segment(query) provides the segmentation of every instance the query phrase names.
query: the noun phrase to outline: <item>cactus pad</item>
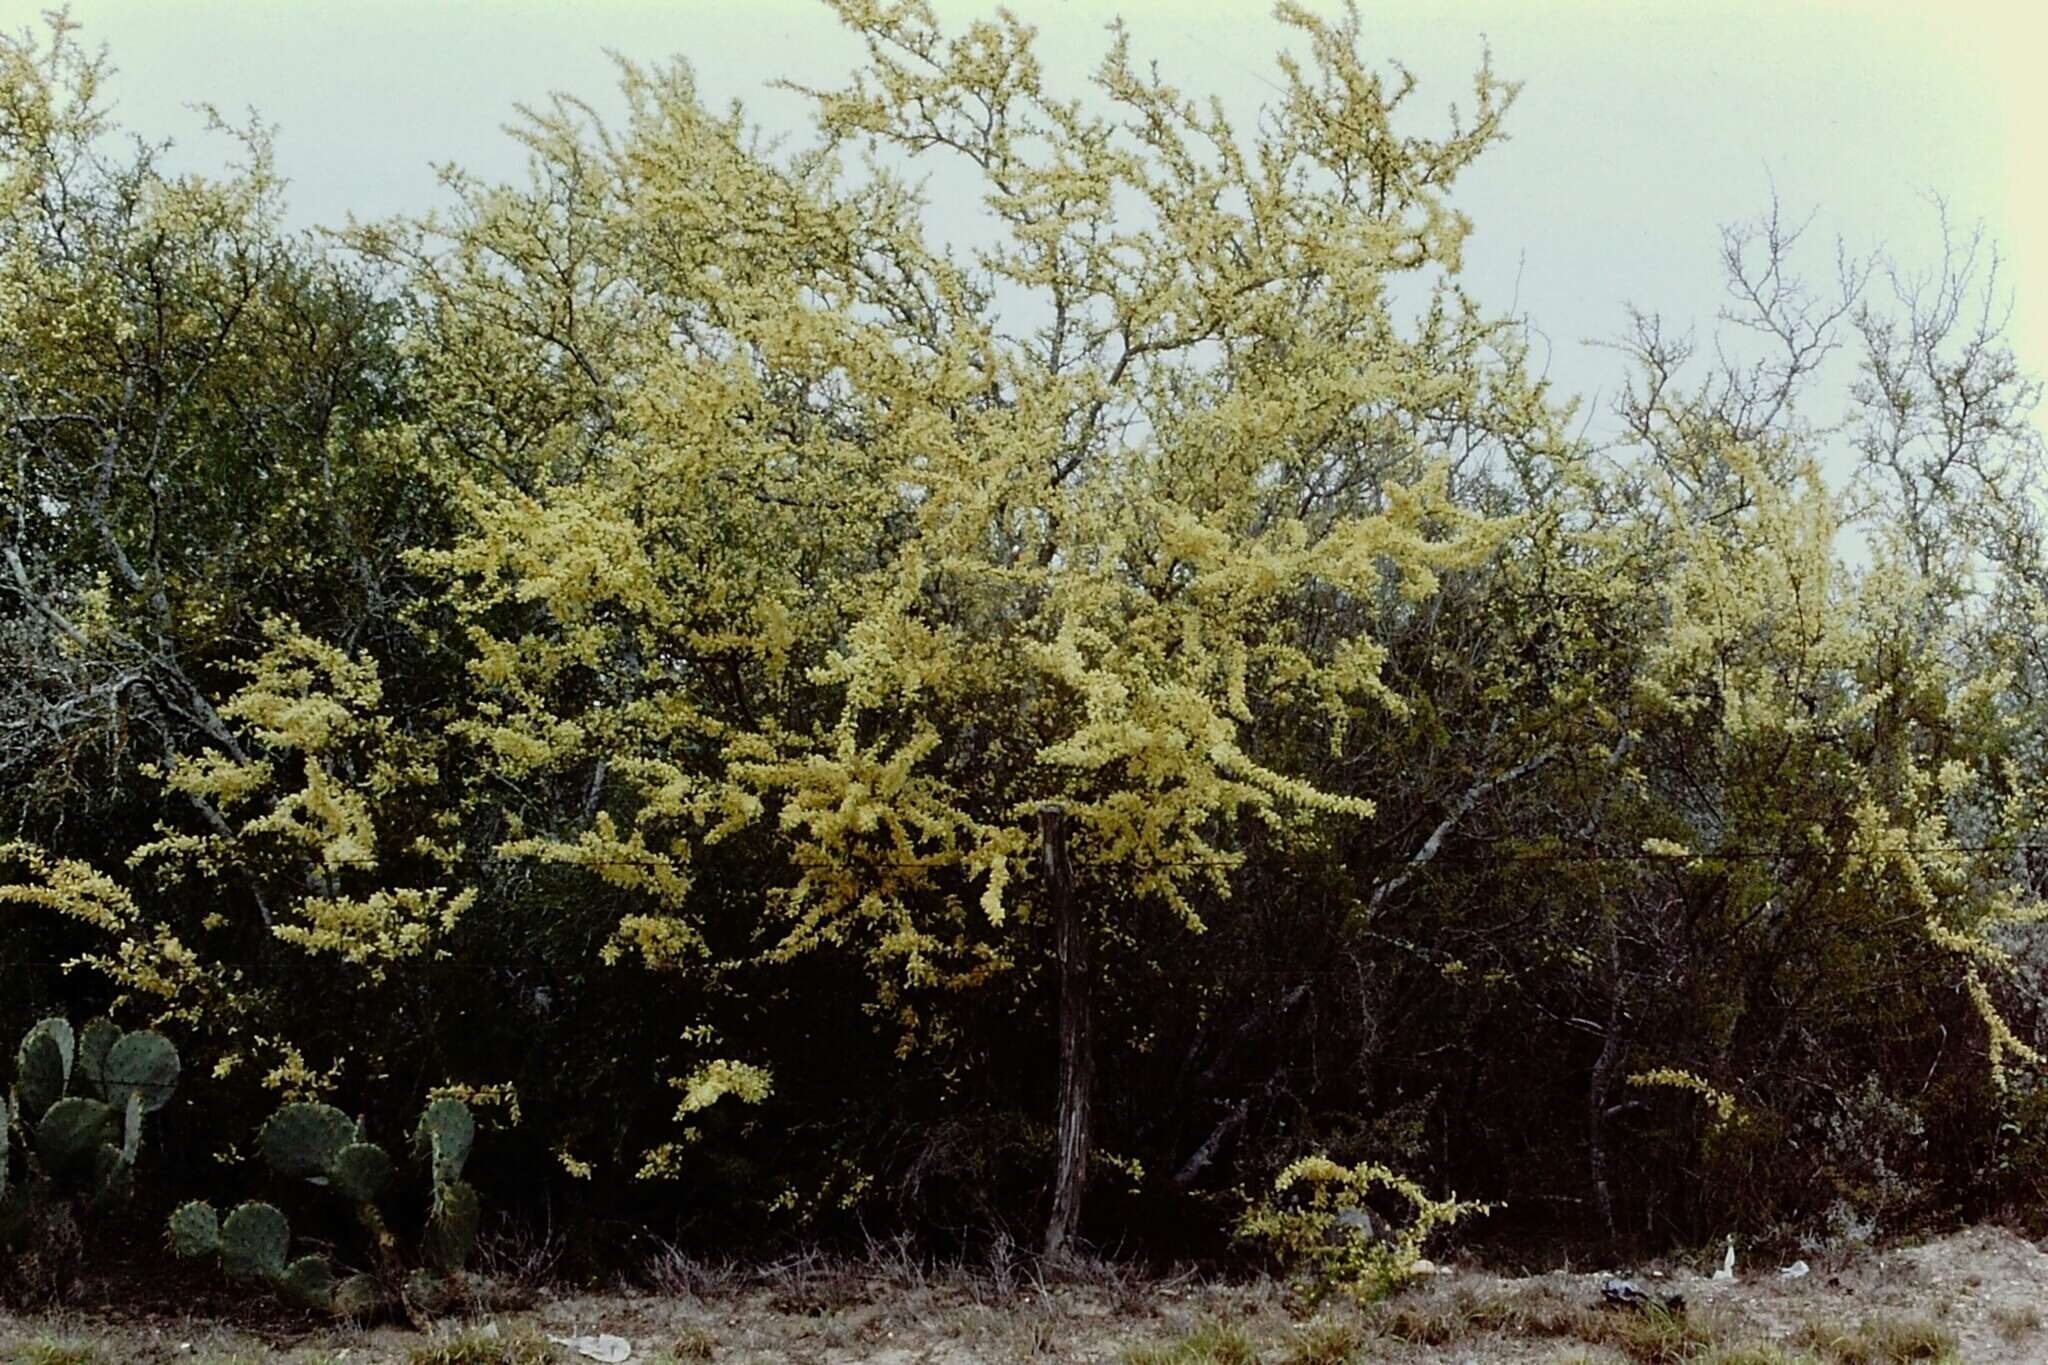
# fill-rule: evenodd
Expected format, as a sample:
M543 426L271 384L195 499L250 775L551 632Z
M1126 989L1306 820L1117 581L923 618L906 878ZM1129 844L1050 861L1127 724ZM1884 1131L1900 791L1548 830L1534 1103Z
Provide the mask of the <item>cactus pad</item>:
M119 1111L99 1100L75 1096L55 1101L35 1128L37 1147L48 1170L54 1175L83 1175L93 1170L99 1149L103 1146L118 1147L122 1140L122 1119Z
M79 1084L74 1087L115 1104L123 1103L126 1098L110 1092L105 1087L104 1074L107 1055L123 1032L106 1018L97 1018L88 1023L78 1034L73 1076Z
M141 1090L130 1090L124 1109L123 1137L119 1157L126 1166L133 1167L138 1155L145 1103Z
M357 1203L371 1203L378 1197L393 1174L393 1165L390 1158L381 1147L371 1143L352 1143L340 1150L325 1172L332 1187L342 1197Z
M46 1020L32 1028L24 1038L17 1055L17 1086L23 1121L27 1123L42 1115L62 1097L69 1071L69 1052L49 1028L50 1021Z
M259 1136L259 1149L266 1162L281 1175L311 1179L323 1178L340 1151L354 1142L357 1134L355 1123L343 1112L331 1106L312 1102L295 1102L282 1106L265 1125Z
M385 1297L382 1285L373 1275L356 1274L346 1277L334 1286L331 1303L335 1312L353 1316L366 1316L383 1305Z
M415 1147L432 1158L434 1184L438 1187L458 1182L474 1141L475 1123L467 1105L458 1099L443 1097L432 1101L423 1112L415 1132Z
M132 1196L134 1188L134 1171L132 1162L124 1157L124 1149L111 1144L102 1144L94 1155L92 1203L96 1206L105 1206L125 1201Z
M222 1248L221 1228L217 1215L211 1205L202 1201L192 1201L178 1207L171 1215L168 1227L171 1248L176 1255L187 1258L219 1254Z
M76 1038L71 1025L67 1019L61 1016L49 1016L37 1022L31 1029L23 1042L40 1035L50 1037L60 1049L62 1075L68 1080L72 1070L76 1053Z
M422 1251L428 1262L445 1273L454 1273L460 1270L473 1249L480 1220L480 1207L476 1191L465 1183L457 1181L437 1185L433 1208L427 1225Z
M403 1297L410 1313L421 1316L439 1317L457 1310L459 1306L457 1288L448 1276L422 1268L414 1270L407 1276L403 1290Z
M276 1280L284 1276L290 1236L288 1222L281 1211L266 1203L250 1202L241 1205L231 1212L219 1228L225 1271L236 1280L264 1279Z
M317 1255L307 1255L291 1262L279 1279L279 1285L287 1295L308 1307L323 1310L334 1307L336 1277L325 1259Z
M101 1068L100 1088L110 1102L124 1105L130 1092L141 1094L143 1113L153 1113L168 1103L175 1090L180 1070L180 1062L174 1046L160 1034L145 1030L122 1034L108 1049Z

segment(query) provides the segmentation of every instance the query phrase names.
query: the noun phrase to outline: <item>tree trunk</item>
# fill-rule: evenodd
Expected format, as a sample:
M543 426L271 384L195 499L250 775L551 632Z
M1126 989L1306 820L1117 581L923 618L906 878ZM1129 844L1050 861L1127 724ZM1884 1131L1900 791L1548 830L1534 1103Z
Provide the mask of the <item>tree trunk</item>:
M1592 1070L1589 1085L1589 1172L1598 1210L1610 1243L1619 1237L1611 1188L1607 1126L1610 1115L1607 1100L1623 1050L1622 1031L1625 1020L1623 986L1617 928L1610 920L1605 931L1611 981L1611 995L1603 1046Z
M1059 1084L1056 1125L1056 1170L1044 1251L1048 1259L1057 1258L1067 1247L1079 1225L1091 1147L1093 1070L1090 945L1074 893L1072 869L1067 850L1063 807L1049 802L1039 810L1044 863L1055 926L1059 985Z

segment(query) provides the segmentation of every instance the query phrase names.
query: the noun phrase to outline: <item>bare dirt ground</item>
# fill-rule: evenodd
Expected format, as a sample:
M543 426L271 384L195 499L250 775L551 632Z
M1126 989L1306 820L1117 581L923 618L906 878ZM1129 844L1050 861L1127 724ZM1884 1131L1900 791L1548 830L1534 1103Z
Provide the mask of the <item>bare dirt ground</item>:
M275 1360L311 1365L571 1365L591 1358L549 1338L616 1336L631 1344L630 1362L791 1362L795 1365L968 1365L980 1362L1119 1362L1123 1365L1335 1365L1339 1362L1699 1361L1714 1365L1861 1365L1865 1362L1937 1360L2009 1365L2048 1360L2048 1253L2008 1230L1983 1227L1782 1278L1773 1266L1745 1267L1734 1281L1712 1281L1705 1268L1670 1264L1582 1269L1515 1278L1455 1265L1378 1305L1327 1305L1312 1313L1280 1282L1215 1283L1090 1265L1053 1279L1020 1271L927 1271L904 1259L852 1267L813 1256L744 1271L670 1259L654 1268L659 1290L602 1293L532 1292L525 1307L487 1309L488 1290L425 1333L391 1327L349 1327L281 1317L248 1329L165 1310L0 1316L0 1360L28 1365L226 1365ZM1620 1271L1657 1296L1684 1295L1679 1313L1599 1307L1602 1280Z

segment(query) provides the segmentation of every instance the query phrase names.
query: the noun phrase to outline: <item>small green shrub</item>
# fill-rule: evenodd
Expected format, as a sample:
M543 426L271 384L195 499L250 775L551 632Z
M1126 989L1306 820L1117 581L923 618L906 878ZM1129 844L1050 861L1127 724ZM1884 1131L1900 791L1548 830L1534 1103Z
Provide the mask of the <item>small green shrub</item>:
M1236 1233L1240 1239L1264 1244L1289 1272L1301 1275L1311 1304L1339 1291L1363 1303L1382 1298L1412 1279L1427 1240L1435 1231L1471 1215L1491 1212L1495 1206L1469 1201L1432 1199L1416 1182L1385 1167L1369 1163L1347 1168L1322 1155L1295 1160L1274 1180L1273 1198L1253 1204L1240 1219ZM1383 1230L1366 1209L1364 1199L1376 1188L1391 1191L1409 1202L1413 1215L1407 1223Z

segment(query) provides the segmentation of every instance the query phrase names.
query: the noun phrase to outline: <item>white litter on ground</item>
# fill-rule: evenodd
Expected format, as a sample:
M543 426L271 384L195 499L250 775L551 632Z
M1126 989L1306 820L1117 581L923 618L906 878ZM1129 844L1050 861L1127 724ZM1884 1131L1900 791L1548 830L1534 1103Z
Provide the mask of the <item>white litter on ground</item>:
M630 1360L633 1348L627 1339L611 1334L568 1337L549 1336L551 1342L569 1347L584 1357L612 1365Z
M1721 1267L1714 1272L1712 1279L1716 1281L1731 1281L1735 1279L1735 1259L1734 1240L1732 1234L1728 1238L1726 1252Z

